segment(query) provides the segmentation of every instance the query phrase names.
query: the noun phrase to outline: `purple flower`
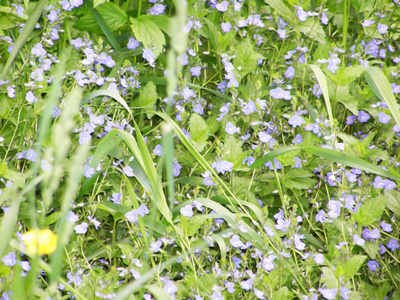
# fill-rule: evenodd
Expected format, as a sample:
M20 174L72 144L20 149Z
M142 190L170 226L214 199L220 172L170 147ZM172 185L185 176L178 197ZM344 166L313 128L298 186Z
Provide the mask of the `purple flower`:
M353 237L354 242L358 245L361 246L363 246L365 244L365 240L360 237L356 234L354 234Z
M375 23L375 21L373 20L365 20L360 24L364 27L368 27Z
M8 85L7 90L8 97L13 98L15 98L15 89L13 87L9 86Z
M326 16L325 12L322 12L321 17L321 19L320 20L323 25L328 25L329 20Z
M246 115L248 115L252 113L257 111L256 105L255 105L254 101L250 100L249 102L245 104L246 105L242 108L242 112Z
M35 161L37 156L36 152L32 149L28 149L30 150L27 150L25 157L28 160L33 162Z
M392 224L385 223L383 220L380 224L383 231L387 232L391 232L393 229L391 225Z
M291 100L292 98L291 94L290 96L290 91L284 91L282 88L278 87L277 88L270 90L270 96L275 99L280 99Z
M381 189L385 187L385 181L381 179L383 178L379 176L376 176L374 179L373 186L378 189Z
M127 43L127 48L131 50L133 50L137 48L138 46L139 48L140 43L138 41L137 42L135 38L131 37L129 40L128 45Z
M318 254L314 256L314 261L318 264L323 264L325 260L323 254Z
M38 57L42 57L46 55L47 53L45 49L43 48L42 44L39 43L35 45L33 49L32 47L31 54Z
M239 132L239 128L235 126L230 122L229 121L226 125L225 130L229 135L234 135L234 134Z
M251 277L250 279L242 281L240 284L242 289L247 290L251 290L253 285L253 280Z
M387 33L388 27L389 26L379 23L377 25L377 29L380 34L382 34L382 35Z
M304 11L301 6L295 6L298 19L299 19L299 21L303 22L307 20L307 13L305 12Z
M74 231L75 229L76 234L85 234L87 232L88 224L89 223L84 222L79 225L77 225L74 227Z
M272 136L264 132L260 132L259 131L258 136L261 142L266 143L268 143L272 138Z
M16 260L16 256L14 252L10 252L10 253L2 258L2 262L3 262L5 266L13 267L16 263L17 262Z
M243 242L241 241L239 236L237 235L233 235L230 240L230 244L235 248L240 248L244 246Z
M293 234L294 241L296 249L300 251L303 251L304 250L306 245L305 244L305 243L300 240L305 238L305 236L304 235L298 234Z
M287 31L283 29L280 29L280 27L277 31L278 34L280 39L285 39L286 37L286 33Z
M388 248L393 252L397 249L399 249L400 247L400 246L397 240L396 240L392 238L392 240L391 238L387 245L387 249Z
M223 160L218 160L220 161L214 162L212 163L212 167L217 170L218 174L219 173L225 174L225 172L232 172L232 169L234 165L233 163Z
M291 66L289 66L286 71L285 73L285 77L289 79L293 79L295 75L295 69Z
M152 53L151 49L144 49L143 52L143 59L144 59L150 63L150 66L155 67L154 64L155 58L153 52Z
M123 173L128 177L133 177L135 176L132 168L128 165L127 166L123 168Z
M232 282L230 282L226 281L225 284L226 289L227 287L227 292L231 294L232 294L237 290L233 287L235 287L235 284Z
M294 139L293 142L294 144L303 143L303 140L301 135L299 134L297 134Z
M192 76L199 77L201 74L201 67L199 66L197 66L190 69L190 70L192 74Z
M360 109L358 117L358 121L361 123L365 123L366 122L370 119L370 115L367 113L361 110Z
M158 15L163 14L166 7L165 5L159 4L155 4L155 6L151 8L149 12L151 16L152 15Z
M174 162L173 173L173 174L175 177L180 175L180 169L182 168L180 164L176 162Z
M230 31L232 27L232 26L229 22L227 23L221 23L221 27L222 31L226 33Z
M75 223L79 220L79 218L74 212L70 211L67 214L66 219L68 222Z
M163 154L162 146L160 145L156 145L155 149L153 150L153 154L155 154L157 156L162 156Z
M350 125L354 123L357 117L355 116L348 116L346 119L346 125Z
M180 212L183 216L187 217L191 217L193 216L193 212L192 207L191 205L187 205L183 207L180 210Z
M391 119L391 117L390 116L385 114L384 112L380 112L378 116L379 118L379 122L381 122L383 124L387 124Z
M328 213L329 216L333 219L335 219L339 217L340 215L340 208L342 207L342 203L338 201L334 200L330 200L328 203L328 208L331 210Z
M226 12L228 9L228 3L227 1L223 1L223 2L216 5L215 7L218 11L222 12Z
M273 261L277 258L276 256L271 254L267 257L265 257L262 261L262 266L266 272L268 272L272 271L275 267L276 266L274 262Z
M374 272L378 270L380 267L378 263L374 260L367 262L368 268L369 266L370 271Z
M293 128L297 128L295 127L300 126L305 123L304 119L301 116L295 115L291 117L288 122L290 126L291 125Z
M174 285L173 281L169 280L168 279L165 283L165 285L163 289L166 293L170 295L175 294L178 290L178 288Z
M155 241L157 242L152 242L150 245L150 246L149 250L156 253L157 252L159 252L162 245L162 241Z
M332 289L324 289L320 288L319 291L322 294L323 298L331 300L336 298L337 290L336 288Z
M38 100L38 98L36 98L32 91L28 91L25 98L26 101L31 104L37 102Z

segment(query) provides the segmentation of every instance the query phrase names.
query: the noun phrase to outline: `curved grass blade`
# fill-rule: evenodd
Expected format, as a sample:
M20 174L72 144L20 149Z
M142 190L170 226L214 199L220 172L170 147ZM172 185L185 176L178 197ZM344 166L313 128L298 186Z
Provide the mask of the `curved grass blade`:
M0 233L0 241L1 239L0 248L0 257L3 257L5 252L8 247L9 241L11 240L13 232L18 220L18 216L20 204L21 201L19 199L15 199L8 210L2 218L1 222Z
M93 3L94 2L90 1L90 9L96 21L100 27L106 37L110 43L116 51L120 51L120 48L118 43L115 37L107 24L102 16L95 7L94 9L93 7Z
M384 74L378 67L372 67L367 69L364 73L366 79L369 86L373 92L379 99L387 104L390 111L394 119L400 128L400 115L399 108L394 95L390 84Z
M220 92L191 83L186 83L186 84L189 88L196 89L201 89L213 94L218 97L227 101L232 102L233 100L228 96ZM139 76L139 80L144 83L146 83L149 81L155 82L153 83L157 85L162 85L166 86L167 84L167 79L163 77L141 76Z
M1 77L4 80L6 77L9 69L21 49L30 36L36 25L47 2L46 0L40 0L37 4L31 15L25 25L15 44L13 49L4 67Z
M125 108L132 118L134 117L130 111L130 109L126 102L118 93L114 91L101 89L102 90L97 90L93 92L90 93L83 98L81 102L81 106L85 105L89 101L94 98L102 96L107 96L113 98L118 102Z
M397 181L400 181L400 177L390 172L386 171L375 165L371 163L352 155L344 153L334 150L317 147L295 147L286 147L275 150L269 153L252 164L250 167L252 169L256 168L273 159L287 152L297 150L302 150L317 156L319 156L330 161L342 164L343 165L359 169L368 172L387 177L391 178Z
M306 65L311 68L311 69L314 73L319 84L324 97L325 102L327 109L329 119L331 127L333 126L333 117L331 104L329 96L328 87L325 74L322 71L319 66L310 64Z

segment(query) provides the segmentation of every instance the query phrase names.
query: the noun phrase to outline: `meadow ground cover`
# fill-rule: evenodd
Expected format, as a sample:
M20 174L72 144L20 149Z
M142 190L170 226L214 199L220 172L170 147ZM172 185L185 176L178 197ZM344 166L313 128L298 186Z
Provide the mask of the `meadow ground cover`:
M0 299L302 299L400 299L399 232L400 202L399 173L400 114L397 102L400 91L400 1L379 0L305 1L289 0L163 0L114 0L13 1L2 0L0 7L0 159L0 258Z

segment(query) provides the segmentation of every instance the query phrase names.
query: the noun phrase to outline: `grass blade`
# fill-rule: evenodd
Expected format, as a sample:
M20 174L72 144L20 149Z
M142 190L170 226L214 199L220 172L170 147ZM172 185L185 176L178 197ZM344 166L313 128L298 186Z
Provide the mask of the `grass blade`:
M371 163L352 155L344 153L334 150L317 147L300 147L292 146L290 147L286 147L275 150L269 153L252 164L250 167L252 169L256 168L273 159L287 152L297 150L302 150L317 156L319 156L332 162L339 163L343 165L355 168L371 173L391 178L397 181L400 181L400 177L390 172L386 171L375 165Z
M372 67L367 69L364 73L366 79L369 86L373 92L380 100L385 102L388 106L391 113L398 126L400 127L400 115L399 108L394 95L390 84L384 74L378 67Z
M39 19L44 8L47 2L46 0L40 0L37 4L31 15L25 25L15 44L13 49L4 67L1 77L2 80L5 80L9 69L11 65L14 61L19 52L32 33L35 28L36 24Z
M329 96L328 87L325 74L322 71L319 66L310 64L306 66L311 67L311 69L314 73L319 84L324 97L325 102L331 127L333 127L333 117L331 104Z

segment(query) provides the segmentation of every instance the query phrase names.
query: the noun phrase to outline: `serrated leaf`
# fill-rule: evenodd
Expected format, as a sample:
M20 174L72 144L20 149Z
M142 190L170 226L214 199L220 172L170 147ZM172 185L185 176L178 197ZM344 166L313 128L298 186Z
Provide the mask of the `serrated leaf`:
M134 102L135 107L142 107L142 108L146 107L153 108L159 96L158 95L155 84L153 82L149 81L140 93L140 96Z
M111 31L116 31L125 24L128 20L126 13L120 7L115 4L111 2L107 2L97 6L96 9L102 17L107 25ZM74 26L76 28L82 31L86 31L95 33L102 34L103 32L101 28L98 24L95 18L91 12L89 12L81 18L78 21Z
M347 109L355 115L358 115L359 111L358 105L359 101L359 100L350 93L349 88L348 86L337 86L336 91L332 97L332 99L343 104Z
M350 279L355 276L364 263L367 257L368 256L362 255L356 255L351 257L345 262L345 263L343 267L344 269L344 276L349 279Z
M191 140L198 151L201 152L207 144L207 140L209 136L208 128L203 118L197 114L193 114L191 118L190 119L189 131Z
M379 244L378 244L374 242L365 242L365 243L362 247L369 256L371 259L375 259L378 254L379 250L380 252Z
M362 206L358 209L356 214L354 214L359 226L366 226L371 224L377 221L382 215L387 204L387 197L383 196L379 196L378 198L372 199L370 198L366 200Z
M233 61L233 65L238 69L242 77L249 73L255 71L258 64L258 58L266 58L254 50L253 43L247 38L235 47L235 54L236 56Z
M327 267L322 267L323 276L322 278L325 284L326 288L331 289L338 288L338 283L335 275L331 268Z
M223 146L223 152L222 159L234 163L234 167L237 168L242 167L242 163L246 156L242 149L242 141L237 139L230 135L226 135L225 140L225 142Z
M93 0L93 8L95 8L100 5L107 1L108 0Z
M387 195L388 202L387 207L394 213L396 217L400 217L400 192L393 190L390 191L386 189L384 193L386 197Z
M296 178L287 178L283 180L283 185L288 188L293 189L293 188L300 189L308 189L314 187L318 181L314 179L308 178L303 178L300 177Z
M170 17L169 17L165 15L160 15L154 16L150 15L152 16L148 16L151 21L159 27L157 28L159 28L168 35L171 36L170 27Z
M283 288L282 286L279 290L274 292L273 295L272 300L287 300L288 298L289 291L287 287L285 285Z
M308 37L309 37L313 39L319 43L324 44L326 43L326 37L325 32L322 27L317 20L316 20L312 18L308 18L306 21L302 22L298 22L298 23L294 25L294 29L295 29L301 32Z
M293 17L293 13L291 9L290 8L286 6L284 2L280 0L264 0L265 4L266 3L274 9L276 13L277 13L285 19L286 21L291 22Z
M363 72L368 68L360 65L356 65L354 66L350 66L342 67L335 73L337 74L329 74L331 79L338 85L343 86L345 86L349 84L362 75L363 75Z
M152 21L151 17L143 15L137 18L130 18L132 31L135 36L136 40L137 40L143 43L144 48L151 49L156 59L162 51L162 49L165 44L165 39L164 35L158 26Z
M123 205L110 202L103 201L98 204L97 203L97 208L100 209L104 210L111 214L115 220L123 219L125 216L125 214L131 210L129 207Z

